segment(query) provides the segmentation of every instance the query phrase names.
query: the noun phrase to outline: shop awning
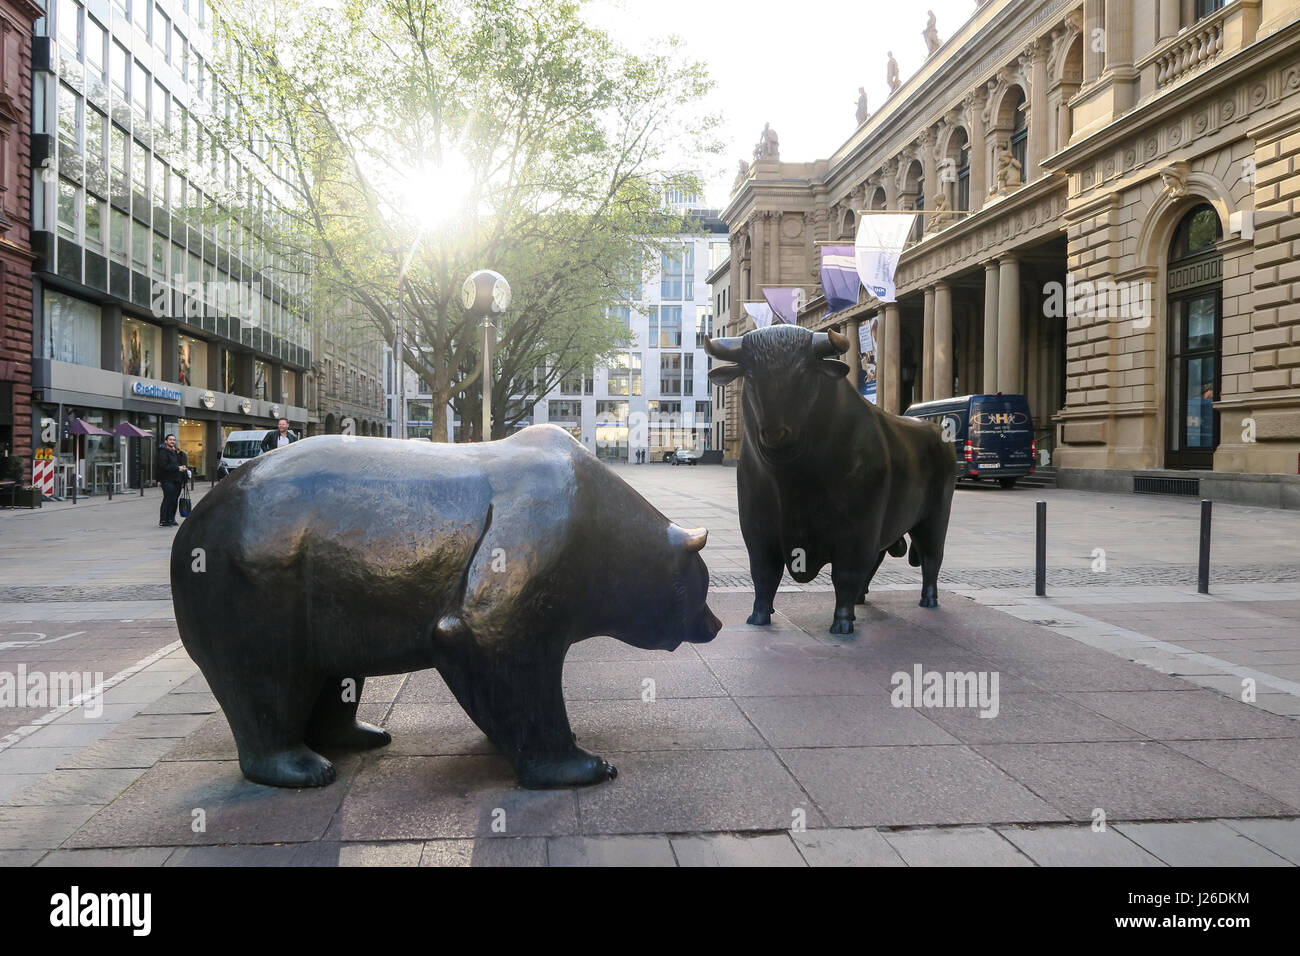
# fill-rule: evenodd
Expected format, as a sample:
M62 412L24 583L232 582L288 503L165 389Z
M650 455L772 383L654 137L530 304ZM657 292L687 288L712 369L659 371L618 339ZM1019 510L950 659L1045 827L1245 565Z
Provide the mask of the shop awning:
M122 422L112 429L111 434L121 437L130 437L135 438L152 437L153 433L149 431L142 429L129 422Z
M104 430L77 417L73 422L69 429L69 433L75 435L82 435L112 437L113 433Z

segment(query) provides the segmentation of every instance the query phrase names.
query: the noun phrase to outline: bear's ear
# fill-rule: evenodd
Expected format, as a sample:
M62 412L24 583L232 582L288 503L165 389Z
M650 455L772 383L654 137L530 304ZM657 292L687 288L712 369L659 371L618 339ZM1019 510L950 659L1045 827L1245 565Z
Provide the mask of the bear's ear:
M708 372L708 376L711 382L718 385L724 385L743 375L743 368L738 365L717 366Z
M846 378L849 373L849 366L845 363L841 361L833 359L824 359L815 363L817 370L823 374L833 378L840 377Z

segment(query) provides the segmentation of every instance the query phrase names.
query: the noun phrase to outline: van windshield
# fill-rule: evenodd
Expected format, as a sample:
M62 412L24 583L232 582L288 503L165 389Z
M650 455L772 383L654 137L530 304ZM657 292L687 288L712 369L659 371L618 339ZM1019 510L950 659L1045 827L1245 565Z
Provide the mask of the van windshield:
M247 459L257 457L261 452L261 442L256 440L230 440L224 445L223 457L230 459Z

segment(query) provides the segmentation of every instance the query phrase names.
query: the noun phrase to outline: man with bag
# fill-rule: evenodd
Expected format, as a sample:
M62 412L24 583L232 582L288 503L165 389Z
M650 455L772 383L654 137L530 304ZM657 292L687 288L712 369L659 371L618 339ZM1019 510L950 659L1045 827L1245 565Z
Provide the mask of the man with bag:
M177 527L175 519L182 485L188 481L189 471L185 454L177 448L175 435L169 434L156 459L155 468L155 479L163 490L163 499L160 508L160 527Z

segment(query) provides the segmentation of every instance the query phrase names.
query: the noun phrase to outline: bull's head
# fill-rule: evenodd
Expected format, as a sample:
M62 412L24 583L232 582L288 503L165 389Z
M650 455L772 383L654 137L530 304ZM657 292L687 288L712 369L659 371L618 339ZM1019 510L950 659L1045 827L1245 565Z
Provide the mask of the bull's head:
M714 358L736 364L712 368L708 378L719 386L744 375L743 397L747 438L756 442L759 453L771 462L784 462L799 456L813 438L806 424L825 387L841 379L847 383L848 366L834 357L851 348L848 338L836 332L814 333L794 325L775 325L736 337L703 340L706 351Z

